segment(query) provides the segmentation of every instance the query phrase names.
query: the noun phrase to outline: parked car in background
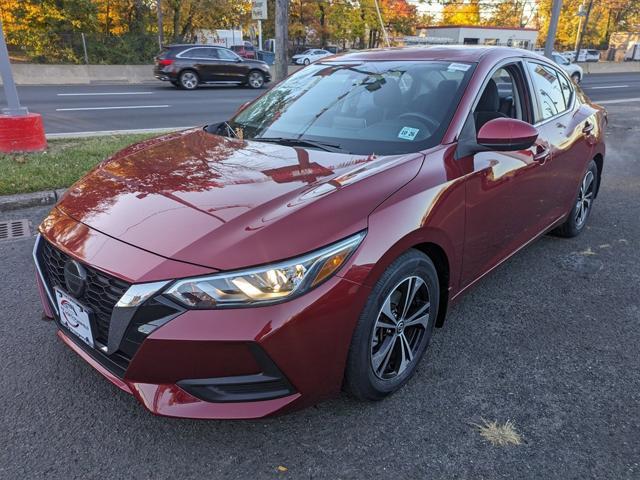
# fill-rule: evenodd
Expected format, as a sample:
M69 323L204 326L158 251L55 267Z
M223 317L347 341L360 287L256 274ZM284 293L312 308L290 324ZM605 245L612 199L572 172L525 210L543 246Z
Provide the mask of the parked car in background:
M69 189L40 226L34 249L38 289L46 317L54 318L58 337L107 379L158 415L196 418L253 418L291 411L338 394L344 387L360 400L379 400L399 390L413 375L429 345L434 328L443 326L449 306L483 277L546 232L573 238L585 230L597 195L604 164L606 116L604 109L590 101L555 63L532 52L500 47L368 50L322 61L300 70L225 121L149 139L109 157ZM545 296L532 278L531 287L516 294ZM491 352L496 361L507 361L511 353ZM81 396L112 394L102 388ZM77 382L65 388L83 389L89 382ZM447 348L443 340L429 358ZM530 323L531 335L540 333L538 324ZM119 402L114 408L130 409L130 403ZM575 239L566 249L583 248ZM439 371L434 386L447 372Z
M561 54L557 52L553 52L552 57L553 61L561 67L571 78L576 84L580 83L583 77L583 68L576 64L571 62Z
M170 82L178 88L190 90L196 89L200 84L230 84L245 85L255 89L262 88L266 82L272 81L269 67L264 61L244 59L231 50L223 47L207 45L185 44L183 45L172 45L165 47L155 59L154 75L157 79Z
M257 53L255 47L249 42L244 42L244 45L234 45L229 48L241 57L247 59L257 59Z
M593 49L588 49L584 50L581 50L581 53L579 57L578 61L593 62L598 62L600 59L600 55L601 55L600 51ZM584 58L584 60L581 59Z
M631 43L625 53L624 57L624 61L640 61L640 43Z
M599 50L593 49L581 49L579 54L576 59L576 51L567 51L560 54L571 63L578 62L599 62L601 54Z
M326 50L320 49L308 49L302 53L293 56L291 61L295 64L302 65L307 65L328 56L333 55L332 53Z

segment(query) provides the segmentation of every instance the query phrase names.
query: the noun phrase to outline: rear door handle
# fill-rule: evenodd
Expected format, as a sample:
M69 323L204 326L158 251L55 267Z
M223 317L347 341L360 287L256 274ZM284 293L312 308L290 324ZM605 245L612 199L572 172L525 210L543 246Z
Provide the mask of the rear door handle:
M535 160L542 163L546 161L550 156L550 150L548 147L541 145L537 145L536 147L536 151L534 155L534 160Z
M594 126L592 122L586 121L581 132L587 134L591 132L594 128Z

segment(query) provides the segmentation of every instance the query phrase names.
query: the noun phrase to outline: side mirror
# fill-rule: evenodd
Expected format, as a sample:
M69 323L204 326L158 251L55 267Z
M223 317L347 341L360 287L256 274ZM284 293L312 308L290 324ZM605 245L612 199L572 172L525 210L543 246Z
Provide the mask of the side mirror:
M539 134L536 128L529 124L520 120L509 118L497 118L489 121L482 126L478 132L477 139L478 144L491 150L500 151L515 151L528 149L533 145Z

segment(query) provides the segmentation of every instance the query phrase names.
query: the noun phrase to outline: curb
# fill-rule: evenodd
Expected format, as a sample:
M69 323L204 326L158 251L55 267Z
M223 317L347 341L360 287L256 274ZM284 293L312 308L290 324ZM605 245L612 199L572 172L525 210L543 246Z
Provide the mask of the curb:
M55 133L46 134L47 140L60 139L87 138L91 137L136 134L155 134L170 133L176 131L186 130L199 127L197 126L180 126L178 127L163 127L155 128L135 129L113 130L89 131Z
M66 189L58 189L22 194L0 196L0 212L2 212L40 206L52 205L56 203L64 193Z

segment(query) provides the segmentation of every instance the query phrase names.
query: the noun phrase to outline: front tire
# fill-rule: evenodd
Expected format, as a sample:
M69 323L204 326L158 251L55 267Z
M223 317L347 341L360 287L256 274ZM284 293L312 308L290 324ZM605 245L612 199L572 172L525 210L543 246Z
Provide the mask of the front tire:
M577 198L569 215L566 221L553 232L559 236L568 238L578 236L584 228L591 212L599 180L597 167L594 161L592 160L587 171L584 175L581 182Z
M248 74L247 79L247 85L251 88L255 89L259 89L263 87L265 83L265 78L263 73L256 70L253 70Z
M412 376L420 359L427 348L438 312L440 292L437 271L432 261L423 253L412 249L397 258L386 270L376 284L359 319L352 340L345 375L345 388L356 397L363 400L380 400L401 388Z
M577 72L576 72L571 75L571 77L572 81L576 84L579 84L581 81L581 75Z
M194 90L198 87L199 83L199 79L198 74L194 71L190 70L186 70L181 72L179 78L179 84L180 88L187 90Z
M310 64L310 60L309 58L305 58L303 62L304 65L307 66Z

